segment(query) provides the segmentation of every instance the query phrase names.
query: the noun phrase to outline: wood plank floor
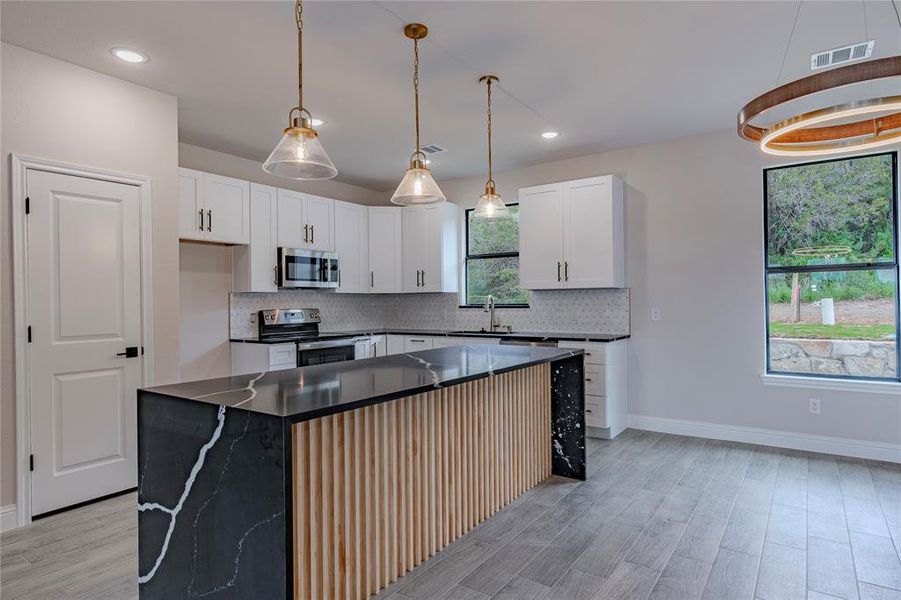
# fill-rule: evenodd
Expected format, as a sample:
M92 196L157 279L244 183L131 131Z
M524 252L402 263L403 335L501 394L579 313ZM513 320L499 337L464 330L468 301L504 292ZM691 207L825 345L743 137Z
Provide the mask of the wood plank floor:
M901 600L901 466L630 430L611 442L589 441L589 480L581 483L555 478L541 484L381 592L377 600L606 599ZM136 599L136 519L132 494L48 518L0 535L0 594L4 600Z

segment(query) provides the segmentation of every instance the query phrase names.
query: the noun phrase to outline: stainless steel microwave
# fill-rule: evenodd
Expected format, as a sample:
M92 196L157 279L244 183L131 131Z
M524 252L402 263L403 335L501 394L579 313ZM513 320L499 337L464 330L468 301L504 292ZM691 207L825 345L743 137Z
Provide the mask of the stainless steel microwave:
M338 288L338 256L335 252L279 247L278 252L278 271L279 287L286 288Z

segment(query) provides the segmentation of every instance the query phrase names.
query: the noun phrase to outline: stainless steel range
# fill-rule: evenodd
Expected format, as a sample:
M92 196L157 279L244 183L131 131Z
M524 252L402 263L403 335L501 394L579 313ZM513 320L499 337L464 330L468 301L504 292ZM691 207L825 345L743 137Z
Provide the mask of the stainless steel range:
M351 360L355 359L355 348L359 339L354 337L344 337L329 339L321 339L319 329L321 319L319 309L312 308L302 309L272 309L258 311L258 326L259 340L269 342L297 342L297 367Z

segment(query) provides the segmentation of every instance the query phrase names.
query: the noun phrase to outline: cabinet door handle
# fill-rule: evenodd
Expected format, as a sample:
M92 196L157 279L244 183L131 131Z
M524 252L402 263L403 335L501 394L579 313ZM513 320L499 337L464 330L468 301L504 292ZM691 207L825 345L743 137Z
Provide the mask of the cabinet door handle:
M374 271L371 271L370 274L371 284L371 288L374 288Z
M309 225L304 224L304 241L305 243L309 243Z
M561 280L561 263L559 260L557 263L557 279L559 283Z
M586 383L587 382L591 382L593 380L590 378L585 378Z
M207 231L210 232L212 231L212 213L211 209L207 211Z
M564 261L564 281L568 281L568 261Z
M590 409L585 409L585 412L588 413L592 413L592 410Z
M591 352L585 352L585 356L589 357L593 355L592 354Z
M341 284L341 269L338 269L338 285L340 288Z
M314 225L310 225L310 243L315 243Z
M416 273L416 286L417 288L420 287L420 270L417 270Z
M425 272L426 271L422 270L422 274L421 279L422 283L422 287L425 287Z
M199 213L200 218L199 223L199 230L202 231L204 230L204 210L202 209L198 211Z
M426 341L423 339L410 339L410 342L413 343L423 343Z

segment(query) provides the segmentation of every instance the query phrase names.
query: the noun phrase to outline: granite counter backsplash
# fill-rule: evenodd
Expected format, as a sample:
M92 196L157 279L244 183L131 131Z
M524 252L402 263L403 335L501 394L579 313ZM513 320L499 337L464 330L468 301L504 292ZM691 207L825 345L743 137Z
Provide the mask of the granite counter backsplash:
M273 293L235 293L230 295L230 338L247 338L256 336L256 325L250 318L259 310L270 308L298 308L317 307L321 310L323 331L359 330L373 328L408 328L423 327L452 330L477 330L486 325L488 316L478 308L460 308L458 293L406 294L340 294L330 291L308 290L292 290ZM595 290L532 291L530 308L496 309L502 325L511 325L514 331L598 332L621 334L630 333L629 289L604 289Z

